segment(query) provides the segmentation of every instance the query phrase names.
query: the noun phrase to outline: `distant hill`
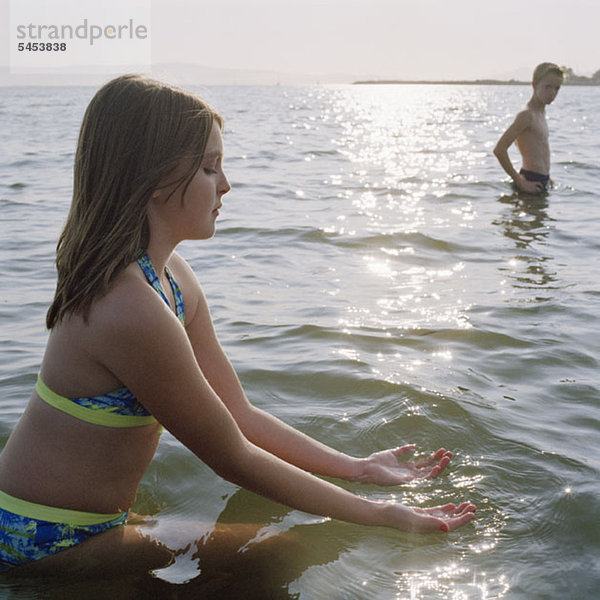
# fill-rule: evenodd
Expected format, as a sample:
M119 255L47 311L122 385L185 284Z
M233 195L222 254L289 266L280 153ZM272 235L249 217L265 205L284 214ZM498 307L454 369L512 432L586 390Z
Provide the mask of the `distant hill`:
M375 85L379 84L388 85L396 84L407 85L413 84L430 85L527 85L531 85L530 81L505 80L482 79L480 80L442 80L438 81L432 80L372 80L356 81L352 83L355 85ZM576 80L566 79L563 85L580 86L600 86L600 81L594 81L589 78L580 77Z
M196 64L174 63L157 63L148 68L131 66L116 66L112 69L103 68L102 72L97 72L92 65L86 73L80 67L73 71L67 68L51 73L11 73L7 66L0 66L0 86L42 86L46 85L63 86L98 86L115 76L127 72L141 72L166 81L184 86L223 85L307 85L317 83L349 83L357 76L343 73L321 75L276 71L214 68Z
M428 80L372 79L367 75L343 73L314 74L264 70L255 70L215 68L197 64L183 63L157 63L150 67L116 66L108 72L104 66L101 71L93 66L73 69L65 68L52 73L32 72L28 74L18 73L11 73L8 67L0 65L0 86L98 86L115 76L127 72L141 72L183 86L226 85L308 85L321 83L332 84L410 84L466 85L530 85L530 81L525 79L525 71L521 69L508 75L519 79L500 79L504 74L497 74L496 78L467 80ZM600 70L590 77L576 75L571 68L563 67L566 75L565 85L600 85ZM362 75L363 79L355 80Z
M475 80L361 80L353 82L355 85L376 84L426 84L449 85L531 85L531 81L488 79L479 79ZM581 76L574 73L573 69L563 66L562 69L565 75L564 85L573 85L596 86L600 85L600 70L596 71L591 77Z
M480 79L476 80L365 80L352 82L356 85L376 85L380 84L384 85L399 84L407 85L411 84L444 85L530 85L530 82L524 81L510 80L506 81L502 80L486 79Z

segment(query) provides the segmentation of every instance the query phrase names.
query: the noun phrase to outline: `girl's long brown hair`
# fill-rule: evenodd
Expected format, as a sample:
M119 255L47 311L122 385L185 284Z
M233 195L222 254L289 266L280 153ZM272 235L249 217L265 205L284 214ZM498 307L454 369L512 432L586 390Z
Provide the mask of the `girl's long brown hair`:
M189 170L177 180L167 184L184 184L198 170L214 120L222 127L221 117L196 96L180 89L137 75L124 75L109 82L98 91L86 110L81 127L74 166L73 198L66 224L58 242L56 260L58 276L55 297L47 313L46 324L50 330L68 313L80 313L87 319L92 302L106 291L119 273L139 256L140 249L147 249L149 234L147 206L154 191L184 162L190 165Z

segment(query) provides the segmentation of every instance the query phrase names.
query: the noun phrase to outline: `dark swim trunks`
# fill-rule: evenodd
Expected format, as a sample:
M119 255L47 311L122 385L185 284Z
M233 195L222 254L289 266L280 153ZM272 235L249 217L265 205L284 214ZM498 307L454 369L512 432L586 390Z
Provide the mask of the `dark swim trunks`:
M520 173L526 180L534 182L538 182L542 183L543 187L543 191L547 191L548 185L550 180L549 175L542 174L532 171L521 169Z

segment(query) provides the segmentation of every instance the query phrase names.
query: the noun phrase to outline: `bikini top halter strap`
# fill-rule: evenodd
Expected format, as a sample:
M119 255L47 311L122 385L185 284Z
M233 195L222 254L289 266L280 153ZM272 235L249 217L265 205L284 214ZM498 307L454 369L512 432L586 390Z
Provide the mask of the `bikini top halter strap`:
M138 259L138 263L140 266L148 281L152 286L160 295L169 307L170 303L161 284L158 275L145 251ZM183 295L179 286L175 280L169 268L165 266L165 272L172 289L176 304L175 308L177 316L182 324L185 324L185 309Z

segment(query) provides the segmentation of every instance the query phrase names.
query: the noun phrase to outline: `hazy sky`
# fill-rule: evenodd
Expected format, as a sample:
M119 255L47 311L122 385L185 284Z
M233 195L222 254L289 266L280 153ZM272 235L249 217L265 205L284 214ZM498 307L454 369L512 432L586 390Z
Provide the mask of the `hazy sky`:
M186 0L165 1L158 0L152 3L153 31L153 61L193 61L219 67L284 70L319 73L342 72L388 77L448 78L505 75L523 68L528 71L537 63L548 60L572 67L577 72L588 75L600 68L600 0L375 0L214 0L210 2Z
M571 67L579 74L590 75L600 68L600 44L597 39L600 20L600 0L384 0L152 0L150 36L152 63L177 62L194 63L216 68L263 70L313 74L325 78L329 74L347 74L351 77L447 79L489 77L528 77L534 64L547 60ZM2 8L0 31L4 41L0 65L8 65L8 18L9 0L0 0ZM49 7L68 4L67 0L37 0ZM131 0L134 5L147 0Z

